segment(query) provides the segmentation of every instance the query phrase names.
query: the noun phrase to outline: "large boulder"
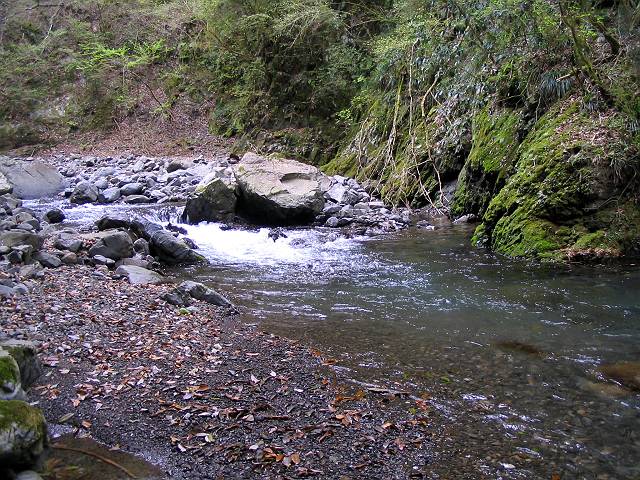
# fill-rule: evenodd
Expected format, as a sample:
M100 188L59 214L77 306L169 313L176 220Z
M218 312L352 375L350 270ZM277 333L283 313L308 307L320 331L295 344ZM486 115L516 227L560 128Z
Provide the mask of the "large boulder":
M0 465L5 466L17 471L34 466L47 445L47 432L45 419L41 411L25 402L17 400L0 400Z
M99 194L98 190L95 185L87 181L82 181L77 184L70 197L70 202L76 204L83 204L96 202Z
M0 157L0 172L6 181L12 188L12 192L16 197L24 199L31 199L53 197L63 190L65 186L63 178L55 168L38 161L32 161L28 162L6 157Z
M177 238L172 234L164 230L160 230L153 233L150 238L150 249L151 253L159 258L163 262L170 265L206 263L206 259L190 248L184 241Z
M240 198L238 206L238 213L259 224L272 225L303 224L312 221L324 208L324 200L322 186L325 181L324 176L317 168L289 159L266 158L253 153L247 153L233 168L240 190Z
M187 201L182 217L187 222L194 224L204 221L225 221L230 219L234 216L238 199L238 184L234 177L219 176L216 172L204 178L198 185L195 191L195 195Z
M117 228L129 228L131 225L131 220L127 215L115 213L111 213L104 216L97 220L95 224L99 231L102 231Z
M164 281L163 277L159 274L151 270L141 267L133 265L121 265L116 269L115 273L124 277L126 277L131 284L136 285L158 284Z
M54 247L58 249L76 253L82 248L83 244L82 239L75 234L68 232L62 232L54 238Z
M25 231L15 230L0 232L0 246L15 247L22 245L30 245L35 250L39 250L42 246L44 242L44 238L37 234Z
M37 348L35 343L30 341L14 339L0 340L0 348L6 351L15 361L19 367L21 383L24 389L30 388L34 383L43 373L43 368L37 356Z
M103 236L89 249L89 254L91 257L98 256L103 256L117 261L123 258L128 258L134 256L133 242L128 233L121 231L115 231Z

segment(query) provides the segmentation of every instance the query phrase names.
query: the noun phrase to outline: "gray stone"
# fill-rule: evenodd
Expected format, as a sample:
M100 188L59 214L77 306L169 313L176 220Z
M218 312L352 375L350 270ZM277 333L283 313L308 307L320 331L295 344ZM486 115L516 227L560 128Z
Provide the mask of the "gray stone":
M79 259L75 252L66 252L61 258L62 263L66 265L73 265L78 264Z
M82 181L77 184L70 197L69 202L76 204L81 204L92 203L98 200L98 189L91 183L87 181Z
M253 153L247 153L233 169L240 191L240 201L238 205L238 213L260 224L282 225L291 224L303 224L312 221L324 208L324 199L322 193L322 184L326 178L317 168L293 160L262 157Z
M0 400L7 400L22 399L24 394L21 387L21 379L19 366L14 358L4 349L0 349Z
M199 300L215 305L225 307L234 307L232 303L222 295L200 283L189 281L184 281L175 289L182 294L187 295L193 298Z
M117 228L129 228L131 225L131 221L129 217L125 215L117 214L108 214L99 219L95 224L99 231L102 231Z
M126 184L120 188L120 192L122 196L137 195L142 193L144 189L144 184L137 182L133 182L135 183L130 183Z
M81 239L76 237L74 234L63 232L56 236L54 240L54 247L60 250L65 250L71 252L77 253L82 247L83 243Z
M110 258L109 258L102 255L94 255L92 259L94 265L101 265L106 266L110 268L115 266L116 261Z
M187 222L194 224L204 221L226 221L230 219L234 216L238 199L238 185L234 177L219 177L215 173L204 178L198 185L195 190L195 196L189 199L186 204L182 217Z
M39 474L32 470L26 470L21 472L15 476L15 480L43 480L41 476Z
M16 296L16 292L12 287L4 285L0 285L0 297L3 298L10 298Z
M45 213L44 218L48 223L53 224L57 224L62 222L66 218L64 213L61 209L55 208L50 210Z
M332 228L337 228L339 225L339 219L336 217L331 217L325 222L325 226Z
M128 204L144 204L153 203L152 199L144 195L130 195L125 197L124 201Z
M26 265L21 267L19 271L19 276L23 279L29 279L42 278L44 275L43 267L39 264L32 264Z
M2 195L10 193L13 191L13 187L6 177L5 177L3 173L0 172L0 195Z
M131 257L134 255L133 242L128 233L121 231L113 231L115 232L102 236L89 250L89 255L93 257L100 255L117 261L123 258Z
M150 254L150 250L148 241L143 238L139 238L133 244L135 252L141 254L141 255L146 256Z
M170 265L206 263L206 259L193 250L183 241L178 239L167 231L161 230L152 234L150 240L150 250L152 254L158 257L161 261Z
M42 237L37 234L28 232L12 230L10 231L0 232L0 245L11 247L15 247L21 245L31 245L34 250L38 250L42 247L44 240Z
M48 198L56 195L64 189L64 181L62 175L54 168L39 161L32 161L28 162L6 157L0 157L0 172L6 181L12 188L12 193L17 197L23 199L27 199Z
M98 201L101 203L109 204L117 201L121 196L120 189L117 187L110 187L112 188L107 188L100 192L98 196Z
M185 170L191 167L194 163L189 160L183 159L172 159L169 163L167 167L167 172L170 173L180 170Z
M164 230L162 226L145 219L139 218L131 221L129 227L134 234L138 237L146 240L150 240L152 235L156 232L162 231Z
M94 182L94 186L99 190L103 190L107 188L108 188L109 184L108 180L105 178L100 178L100 179Z
M164 281L163 277L159 274L153 271L134 265L121 265L116 269L115 273L126 277L131 284L136 285L158 284Z
M62 261L56 256L46 252L38 252L34 255L34 259L38 261L41 265L47 268L57 268L62 265Z

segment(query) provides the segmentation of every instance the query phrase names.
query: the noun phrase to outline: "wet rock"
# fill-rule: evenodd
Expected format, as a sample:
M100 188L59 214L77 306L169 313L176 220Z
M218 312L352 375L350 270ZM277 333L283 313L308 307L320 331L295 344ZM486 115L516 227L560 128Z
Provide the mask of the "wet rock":
M77 184L70 197L69 202L76 204L83 204L96 202L98 198L98 189L91 183L87 181L82 181Z
M194 299L203 301L215 305L225 307L234 307L232 303L222 295L200 283L189 281L184 281L175 289L184 295L188 295Z
M53 224L57 224L62 222L66 218L64 213L61 209L55 208L50 210L45 213L44 218L48 223Z
M5 157L0 157L0 172L6 181L12 188L12 193L17 197L23 199L32 199L53 197L64 189L64 183L63 178L56 169L39 161L22 161Z
M240 200L238 204L238 213L260 224L284 225L291 224L303 224L312 221L322 210L324 206L322 187L325 177L317 168L293 160L268 158L248 152L233 169L240 191Z
M47 433L45 420L41 411L25 402L17 400L0 401L0 465L6 466L18 471L34 466L47 445Z
M22 399L24 396L21 386L21 380L19 367L16 361L8 352L3 349L0 349L0 400L7 400Z
M158 284L164 281L163 277L159 274L151 270L139 266L131 265L121 265L116 269L115 274L125 276L131 284L137 285Z
M182 218L189 223L195 224L204 221L226 221L233 217L236 210L238 198L238 185L236 181L233 177L220 177L213 173L213 178L209 176L199 183L195 191L195 196L188 200Z
M473 214L466 214L454 220L453 223L455 225L463 224L474 223L478 221L478 218Z
M124 215L112 214L108 214L99 219L96 223L96 226L100 232L101 231L118 228L129 228L131 225L131 221L129 217Z
M42 237L35 233L12 230L10 231L0 232L0 246L15 247L21 245L30 245L35 250L41 250L44 240Z
M96 242L89 250L89 255L93 257L98 256L103 256L117 261L123 258L131 257L134 255L133 242L128 233L121 231L116 231L110 234L105 235Z
M21 384L24 389L29 389L43 373L43 368L37 356L37 347L34 342L14 339L0 340L0 349L4 350L14 359L18 366L20 372Z
M162 226L158 224L152 222L145 219L136 219L131 222L129 227L134 234L138 237L149 241L154 233L159 232L164 230Z
M115 202L121 198L120 188L116 187L105 188L98 196L98 200L100 203L109 204Z
M206 259L193 250L183 241L178 239L170 233L161 229L152 234L149 241L151 254L157 256L161 261L170 265L206 263Z
M62 261L56 256L46 252L40 252L36 253L33 258L39 262L43 266L47 268L57 268L62 265Z

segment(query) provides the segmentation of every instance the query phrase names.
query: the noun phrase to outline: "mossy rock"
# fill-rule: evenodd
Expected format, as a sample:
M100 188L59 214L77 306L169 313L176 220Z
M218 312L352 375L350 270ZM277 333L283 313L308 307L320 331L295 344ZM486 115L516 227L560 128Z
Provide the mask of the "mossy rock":
M515 159L515 155L518 145L518 131L521 120L521 115L518 111L506 110L500 110L493 112L487 107L474 116L472 128L472 148L465 164L458 177L458 184L453 199L450 212L452 217L457 217L470 213L482 216L497 189L502 186L503 179L512 167Z
M636 174L638 167L637 154L620 129L616 127L615 114L604 122L580 110L578 102L569 100L558 105L540 119L518 148L514 171L498 194L492 199L474 236L474 243L486 245L498 253L514 257L529 257L556 261L563 259L609 258L638 253L640 238L640 210L634 199L638 189Z
M4 349L16 362L20 370L20 374L22 386L25 390L31 387L34 383L43 373L43 369L41 364L37 357L37 348L35 343L30 341L10 339L8 340L0 341L0 349Z
M45 419L41 411L25 402L17 400L0 400L0 465L16 470L27 469L34 466L47 445L47 431Z
M21 382L19 366L12 356L0 348L0 400L12 400L20 396L22 391L21 386Z

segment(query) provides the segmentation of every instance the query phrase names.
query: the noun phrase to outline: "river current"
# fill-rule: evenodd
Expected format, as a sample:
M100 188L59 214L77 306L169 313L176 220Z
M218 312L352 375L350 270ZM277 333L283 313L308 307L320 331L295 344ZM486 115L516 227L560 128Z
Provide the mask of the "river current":
M341 375L365 382L407 388L431 401L456 426L455 433L470 455L490 457L496 450L504 461L504 475L510 478L640 478L640 395L604 378L600 371L601 365L640 361L640 268L633 264L612 267L550 266L507 260L471 246L469 227L442 226L434 231L413 230L378 238L345 238L328 229L285 229L286 238L270 239L267 229L228 229L215 223L195 226L182 225L211 263L209 267L169 273L209 284L247 311L245 320L278 334L300 339L337 359ZM102 207L88 206L65 210L70 221L87 225L106 212ZM176 223L177 210L133 209L151 220ZM110 211L126 207L108 207Z

